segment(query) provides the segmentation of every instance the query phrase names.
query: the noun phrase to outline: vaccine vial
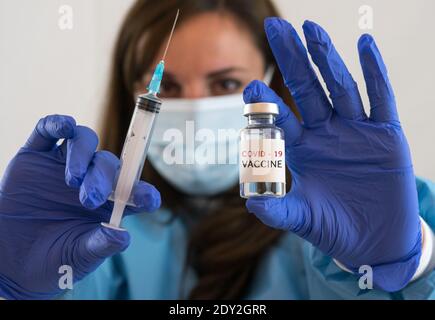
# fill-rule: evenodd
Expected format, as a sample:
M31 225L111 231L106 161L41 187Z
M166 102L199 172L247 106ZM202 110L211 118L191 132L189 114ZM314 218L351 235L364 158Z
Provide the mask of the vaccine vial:
M273 103L256 103L244 105L244 114L248 121L248 126L241 130L240 136L239 153L240 195L243 198L248 198L256 196L283 197L286 193L286 186L285 143L283 130L275 125L276 117L279 113L278 105Z

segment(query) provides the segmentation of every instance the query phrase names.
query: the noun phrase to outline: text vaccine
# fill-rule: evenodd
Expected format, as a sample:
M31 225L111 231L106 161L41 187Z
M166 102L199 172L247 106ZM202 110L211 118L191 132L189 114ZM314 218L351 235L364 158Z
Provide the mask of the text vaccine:
M241 130L240 137L240 151L239 155L240 177L240 197L247 198L254 196L260 196L283 197L286 193L286 178L285 147L284 134L283 130L275 125L276 117L279 113L278 105L273 103L256 103L252 104L247 104L244 109L244 114L248 119L248 125L245 129Z

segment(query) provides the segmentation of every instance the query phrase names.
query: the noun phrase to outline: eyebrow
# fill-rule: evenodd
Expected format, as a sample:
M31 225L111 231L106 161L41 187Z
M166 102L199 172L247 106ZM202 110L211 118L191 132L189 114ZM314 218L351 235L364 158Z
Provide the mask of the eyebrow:
M229 67L231 68L227 68L220 70L212 72L206 75L207 78L216 78L227 74L232 72L241 71L246 71L246 69L237 67ZM165 71L164 77L169 80L173 80L173 81L177 78L169 71Z
M238 67L229 67L231 68L227 68L210 73L207 76L207 78L215 78L232 72L239 71L246 71L246 69Z

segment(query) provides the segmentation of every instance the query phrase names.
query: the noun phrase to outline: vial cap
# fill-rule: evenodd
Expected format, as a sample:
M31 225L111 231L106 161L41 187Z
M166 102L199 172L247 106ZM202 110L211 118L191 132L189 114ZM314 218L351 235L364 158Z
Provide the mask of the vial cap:
M247 116L253 114L271 114L278 115L279 113L279 108L277 104L273 103L251 103L253 104L249 104L245 105L244 110L244 116Z

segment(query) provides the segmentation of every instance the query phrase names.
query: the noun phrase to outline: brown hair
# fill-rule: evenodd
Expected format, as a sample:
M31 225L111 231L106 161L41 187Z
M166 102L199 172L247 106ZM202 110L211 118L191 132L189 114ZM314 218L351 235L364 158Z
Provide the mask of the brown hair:
M149 68L162 44L162 35L169 34L176 10L181 9L180 24L195 15L211 11L221 11L232 15L249 30L257 46L263 54L266 64L276 66L263 29L263 20L269 16L278 16L278 12L270 0L253 1L248 0L173 0L158 1L138 0L129 11L121 28L115 47L105 113L101 148L120 154L134 108L134 86ZM203 208L201 212L190 233L187 262L196 272L198 279L197 283L190 293L189 299L232 299L243 298L246 294L259 262L266 252L280 237L282 233L265 226L246 210L244 202L239 196L238 185L222 194L207 198L207 202L221 203L217 208ZM148 161L144 168L143 179L157 186L162 195L163 205L182 218L189 221L195 208L190 205L190 197L173 188L157 173ZM282 78L277 67L271 87L291 105L291 97L282 82Z

